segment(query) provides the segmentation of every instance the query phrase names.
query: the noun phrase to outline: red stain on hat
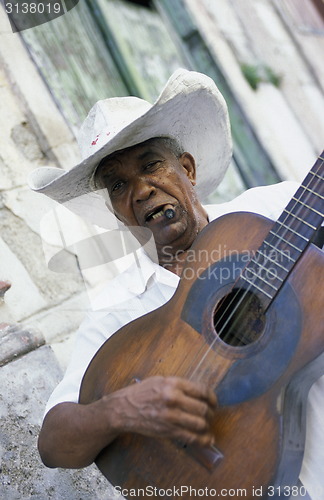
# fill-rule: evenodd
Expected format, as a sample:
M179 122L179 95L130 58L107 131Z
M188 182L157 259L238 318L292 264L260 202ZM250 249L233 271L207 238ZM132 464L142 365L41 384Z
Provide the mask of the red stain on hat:
M100 134L99 134L95 137L97 138L93 141L92 141L91 145L96 145Z

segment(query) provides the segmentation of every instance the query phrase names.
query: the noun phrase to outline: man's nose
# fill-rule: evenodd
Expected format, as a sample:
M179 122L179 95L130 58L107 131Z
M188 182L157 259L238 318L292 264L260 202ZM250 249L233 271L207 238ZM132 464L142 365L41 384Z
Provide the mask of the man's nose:
M133 200L137 203L148 200L151 196L153 196L156 190L155 188L148 180L141 177L138 177L135 182L135 184L133 190Z

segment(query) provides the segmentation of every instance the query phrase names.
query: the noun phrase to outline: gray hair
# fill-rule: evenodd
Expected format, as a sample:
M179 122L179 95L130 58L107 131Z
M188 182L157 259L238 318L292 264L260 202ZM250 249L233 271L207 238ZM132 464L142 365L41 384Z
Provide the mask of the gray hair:
M169 137L157 137L153 139L155 139L161 141L167 149L169 149L178 159L184 152L183 148L175 138Z

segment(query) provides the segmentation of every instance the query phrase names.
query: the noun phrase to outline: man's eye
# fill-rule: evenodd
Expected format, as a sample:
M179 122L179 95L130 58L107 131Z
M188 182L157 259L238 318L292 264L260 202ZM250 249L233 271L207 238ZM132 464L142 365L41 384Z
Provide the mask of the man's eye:
M119 181L115 183L114 183L111 189L112 192L115 192L121 189L124 184L123 181Z
M144 169L147 170L153 170L159 166L161 162L160 160L154 160L156 161L152 161L145 165Z

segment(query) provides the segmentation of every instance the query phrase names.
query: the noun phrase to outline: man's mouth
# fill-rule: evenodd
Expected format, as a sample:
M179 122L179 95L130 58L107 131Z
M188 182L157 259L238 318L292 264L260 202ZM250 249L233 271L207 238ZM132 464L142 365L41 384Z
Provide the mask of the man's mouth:
M154 219L152 220L154 220L159 217L163 215L164 214L163 210L160 210L154 213L149 215L147 219L148 220Z
M175 213L173 206L169 204L168 204L161 206L157 207L146 215L145 220L147 222L152 221L150 220L155 220L160 217L164 216L167 218L165 219L170 219L174 217Z

